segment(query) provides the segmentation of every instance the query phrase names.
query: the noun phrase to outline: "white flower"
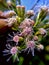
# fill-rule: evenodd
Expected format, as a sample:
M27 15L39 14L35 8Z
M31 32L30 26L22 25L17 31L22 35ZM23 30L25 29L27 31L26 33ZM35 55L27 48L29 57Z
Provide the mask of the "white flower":
M8 27L10 27L16 22L17 22L15 18L8 18Z
M37 45L37 47L38 50L43 50L44 48L45 47L41 44Z
M34 11L33 10L29 10L25 13L28 15L34 15Z
M39 30L40 34L44 35L45 34L48 32L43 28L40 28Z
M5 12L1 15L6 17L9 18L15 15L16 14L14 10L10 10L6 11L3 11Z
M7 0L7 3L10 7L12 3L11 0Z

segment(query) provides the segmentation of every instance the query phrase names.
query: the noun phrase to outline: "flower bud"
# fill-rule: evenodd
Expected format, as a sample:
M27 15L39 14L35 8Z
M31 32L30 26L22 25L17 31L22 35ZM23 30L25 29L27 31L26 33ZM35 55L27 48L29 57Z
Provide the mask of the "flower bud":
M21 6L19 5L17 5L16 8L18 16L21 16Z
M8 25L7 23L8 27L11 27L16 21L16 19L14 18L9 18L8 21Z
M32 15L34 15L34 11L33 10L29 10L25 13L28 15L34 16Z
M48 12L48 8L45 6L43 7L41 7L41 9L39 11L37 18L40 22L41 19L41 21L47 16Z
M39 31L41 35L45 35L46 34L46 30L44 28L40 28Z
M43 6L42 5L41 10L45 11L49 11L48 10L47 6Z
M22 18L18 16L16 16L17 23L20 24L22 22Z
M19 42L19 36L17 35L13 37L13 41L17 43Z
M25 11L25 6L21 6L21 16L24 17Z
M43 50L44 48L45 47L41 44L37 45L37 47L38 50Z
M32 27L35 23L34 20L32 20L31 23Z
M9 5L10 7L12 3L11 0L7 0L8 7Z
M18 51L17 47L12 47L10 51L11 54L13 55L17 53Z
M19 37L19 40L22 41L24 40L23 37Z
M38 36L34 36L33 38L36 42L38 40Z
M11 10L3 12L2 16L7 17L5 18L9 18L15 15L16 13L15 14L14 10Z

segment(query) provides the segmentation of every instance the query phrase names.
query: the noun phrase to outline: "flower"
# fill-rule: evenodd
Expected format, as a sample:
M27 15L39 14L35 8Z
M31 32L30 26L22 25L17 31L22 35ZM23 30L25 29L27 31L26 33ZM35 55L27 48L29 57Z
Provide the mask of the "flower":
M8 25L7 23L8 27L10 27L16 22L17 22L15 18L9 18L7 19Z
M27 20L27 18L20 24L19 28L23 28L22 29L26 27L29 27L34 25L34 21L28 18Z
M38 40L38 36L34 36L33 38L36 42Z
M37 45L37 47L38 50L43 50L44 48L45 47L41 44Z
M33 10L29 10L25 13L28 15L32 15L30 16L34 15L34 11Z
M44 28L40 28L39 30L40 34L44 35L45 34L47 33L45 29Z
M7 3L10 7L12 3L11 0L7 0Z
M28 50L28 54L31 51L33 56L34 56L34 48L35 48L35 42L34 41L29 41L26 43L26 46L27 48L25 49L25 51ZM29 50L28 49L29 49Z
M17 43L19 42L19 36L17 35L13 37L13 41Z
M13 55L17 53L18 49L16 47L12 47L10 51L11 54Z
M25 36L32 33L32 28L31 27L27 27L25 28L24 28L20 35Z
M9 61L11 57L18 54L19 52L18 47L16 46L11 46L10 44L6 44L7 50L6 48L3 52L4 54L3 55L5 56L11 54L13 56L11 56L6 60ZM18 61L18 56L16 58Z
M5 18L10 18L16 14L14 10L7 10L9 11L4 11L2 15L3 16L7 17Z

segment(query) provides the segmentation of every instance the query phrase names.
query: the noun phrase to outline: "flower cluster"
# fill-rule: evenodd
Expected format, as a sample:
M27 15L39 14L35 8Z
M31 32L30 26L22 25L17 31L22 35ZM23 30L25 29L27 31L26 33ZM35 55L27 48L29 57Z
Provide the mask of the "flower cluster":
M15 59L14 60L16 59L19 60L18 58L19 52L20 54L23 50L24 51L26 52L26 50L28 55L30 52L31 52L34 57L34 51L35 49L39 50L39 51L44 49L44 47L41 43L42 38L43 38L47 35L48 31L47 29L49 28L49 24L48 24L44 22L43 21L47 15L48 11L48 8L44 8L40 9L40 10L37 15L36 20L32 19L31 20L31 16L34 16L34 11L32 10L28 10L30 11L25 12L25 7L23 6L17 5L16 7L17 11L16 15L11 15L14 17L12 17L7 19L8 22L7 23L8 27L11 27L12 30L17 32L13 32L11 35L10 33L8 34L7 45L6 46L8 50L5 49L5 51L2 51L6 54L4 55L12 54L10 55L14 56ZM12 14L12 13L15 14L15 12L13 11L10 12L11 11L8 11ZM14 44L13 46L10 45L11 41L13 45ZM10 2L7 3L10 4ZM42 25L43 23L43 27Z

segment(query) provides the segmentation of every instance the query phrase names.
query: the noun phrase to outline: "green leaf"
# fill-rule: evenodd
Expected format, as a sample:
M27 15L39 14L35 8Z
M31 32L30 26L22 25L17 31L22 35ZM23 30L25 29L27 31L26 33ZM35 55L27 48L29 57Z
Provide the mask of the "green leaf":
M43 61L40 61L39 65L45 65Z
M23 65L24 58L22 57L20 57L20 61L19 61L18 65Z
M17 54L16 54L14 55L13 56L13 61L14 63L17 57Z
M49 55L47 53L45 56L45 59L49 61Z

